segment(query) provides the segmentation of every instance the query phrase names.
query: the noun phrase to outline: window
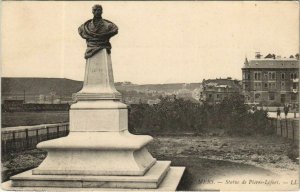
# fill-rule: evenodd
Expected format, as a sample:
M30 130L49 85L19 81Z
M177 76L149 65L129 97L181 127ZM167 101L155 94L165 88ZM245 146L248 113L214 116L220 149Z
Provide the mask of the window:
M250 73L247 73L247 79L250 80Z
M276 87L276 83L269 83L269 89L275 89Z
M255 95L255 99L256 99L260 98L260 94L258 93L256 94Z
M260 90L261 88L261 83L257 82L259 83L254 83L254 89L256 90Z
M264 76L264 80L267 80L268 78L268 74L265 73Z
M285 79L285 73L281 73L281 79Z
M290 75L290 79L296 79L297 77L297 73L291 73Z
M293 83L293 89L297 89L297 83Z
M265 88L268 88L268 84L266 82L264 85Z
M261 72L254 72L254 79L257 80L261 80Z
M281 103L285 103L285 94L281 94L281 98L280 99Z
M274 72L268 72L269 81L270 80L275 80L276 78L276 73Z
M275 100L275 94L273 93L269 93L269 100Z
M285 87L285 82L281 82L281 89L284 89Z
M293 93L292 95L291 93L291 99L292 101L296 101L297 99L297 94Z
M257 83L258 90L259 89L261 89L261 83Z

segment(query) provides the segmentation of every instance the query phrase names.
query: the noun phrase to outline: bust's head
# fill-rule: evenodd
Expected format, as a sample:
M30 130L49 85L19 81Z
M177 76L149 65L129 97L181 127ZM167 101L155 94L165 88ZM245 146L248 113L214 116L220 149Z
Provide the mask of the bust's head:
M92 7L92 12L94 15L94 17L101 17L102 13L102 6L97 4Z

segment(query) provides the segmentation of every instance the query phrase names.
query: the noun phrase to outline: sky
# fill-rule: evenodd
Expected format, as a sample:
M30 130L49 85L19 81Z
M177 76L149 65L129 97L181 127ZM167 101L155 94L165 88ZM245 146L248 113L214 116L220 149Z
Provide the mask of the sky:
M112 60L115 82L128 81L139 84L164 83L183 83L200 82L204 79L226 77L241 79L241 68L246 57L253 58L255 52L259 51L264 55L271 53L288 57L299 52L299 2L286 2L272 1L258 2L242 1L226 2L214 1L210 2L188 1L171 2L167 1L139 2L131 1L125 2L115 1L111 2L107 1L101 2L96 1L103 6L103 17L115 23L119 28L119 34L111 38L112 50ZM56 77L83 80L85 67L84 53L86 48L86 42L78 35L77 28L87 20L92 18L91 8L96 2L28 1L3 1L2 5L1 30L1 70L3 77Z

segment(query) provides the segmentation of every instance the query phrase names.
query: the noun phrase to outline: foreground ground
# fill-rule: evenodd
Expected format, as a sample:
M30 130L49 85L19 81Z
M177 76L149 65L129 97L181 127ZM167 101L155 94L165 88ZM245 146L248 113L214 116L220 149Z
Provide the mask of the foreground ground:
M210 190L223 188L223 190L234 189L234 187L242 187L239 185L233 185L236 180L240 185L242 180L251 180L279 179L280 184L266 185L262 184L258 185L253 185L254 189L274 190L278 188L289 189L298 189L299 181L298 163L296 159L299 155L298 148L284 138L273 136L230 137L215 137L204 136L200 137L156 137L153 142L149 147L152 154L159 159L166 160L172 160L172 164L176 166L186 166L187 169L180 187L183 190L199 190L203 189ZM295 179L297 179L297 185L288 185ZM249 190L251 186L247 186ZM228 180L228 185L225 184Z
M270 186L279 189L288 189L292 190L298 188L298 184L292 186L291 182L298 182L298 164L296 160L298 156L298 149L285 139L275 136L230 137L226 136L219 137L213 136L165 136L163 137L155 137L153 142L148 147L153 156L160 160L171 160L173 166L185 166L186 170L179 187L180 190L211 190L220 188L225 189L233 189L235 186L239 188L242 181L246 180L249 184L250 180L256 181L270 179L274 179L274 183L252 185L257 191L259 188L273 190ZM28 169L38 166L46 156L45 152L38 150L32 150L15 154L8 154L2 157L3 180L6 180L9 176ZM251 189L251 186L247 186L247 189Z

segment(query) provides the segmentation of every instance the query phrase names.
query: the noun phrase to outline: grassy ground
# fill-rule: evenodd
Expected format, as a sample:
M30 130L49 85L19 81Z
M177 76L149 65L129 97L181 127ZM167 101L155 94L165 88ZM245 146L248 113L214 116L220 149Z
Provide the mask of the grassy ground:
M293 148L291 143L283 138L272 136L238 137L232 137L224 136L220 137L214 136L170 136L166 137L155 137L153 142L149 145L148 149L154 157L160 160L171 160L173 166L185 166L186 170L179 186L179 190L201 190L203 189L210 190L221 182L225 182L225 179L235 177L242 178L246 177L257 178L273 178L273 176L278 178L283 177L289 179L298 178L298 165L296 159L299 156L297 147ZM14 154L8 154L2 157L2 161L3 179L5 180L11 175L30 169L39 165L46 156L45 152L38 150L33 150ZM219 181L214 185L209 185L208 180Z
M22 126L29 125L50 124L55 123L68 122L69 120L69 112L67 111L44 111L40 112L9 112L1 113L1 122L2 128L5 127Z
M227 179L232 178L236 180L243 178L247 179L251 178L262 179L282 178L283 182L298 178L298 163L296 159L299 155L298 148L285 139L275 136L232 137L224 136L220 137L212 136L202 136L200 137L156 137L149 147L149 151L157 158L163 160L172 160L172 165L179 166L186 166L185 174L179 187L180 190L210 190L223 188L225 190L233 189L227 186L223 186ZM209 184L207 180L215 181L215 184ZM294 189L293 186L287 186L288 189ZM269 186L261 186L262 188ZM264 190L271 190L267 188Z

